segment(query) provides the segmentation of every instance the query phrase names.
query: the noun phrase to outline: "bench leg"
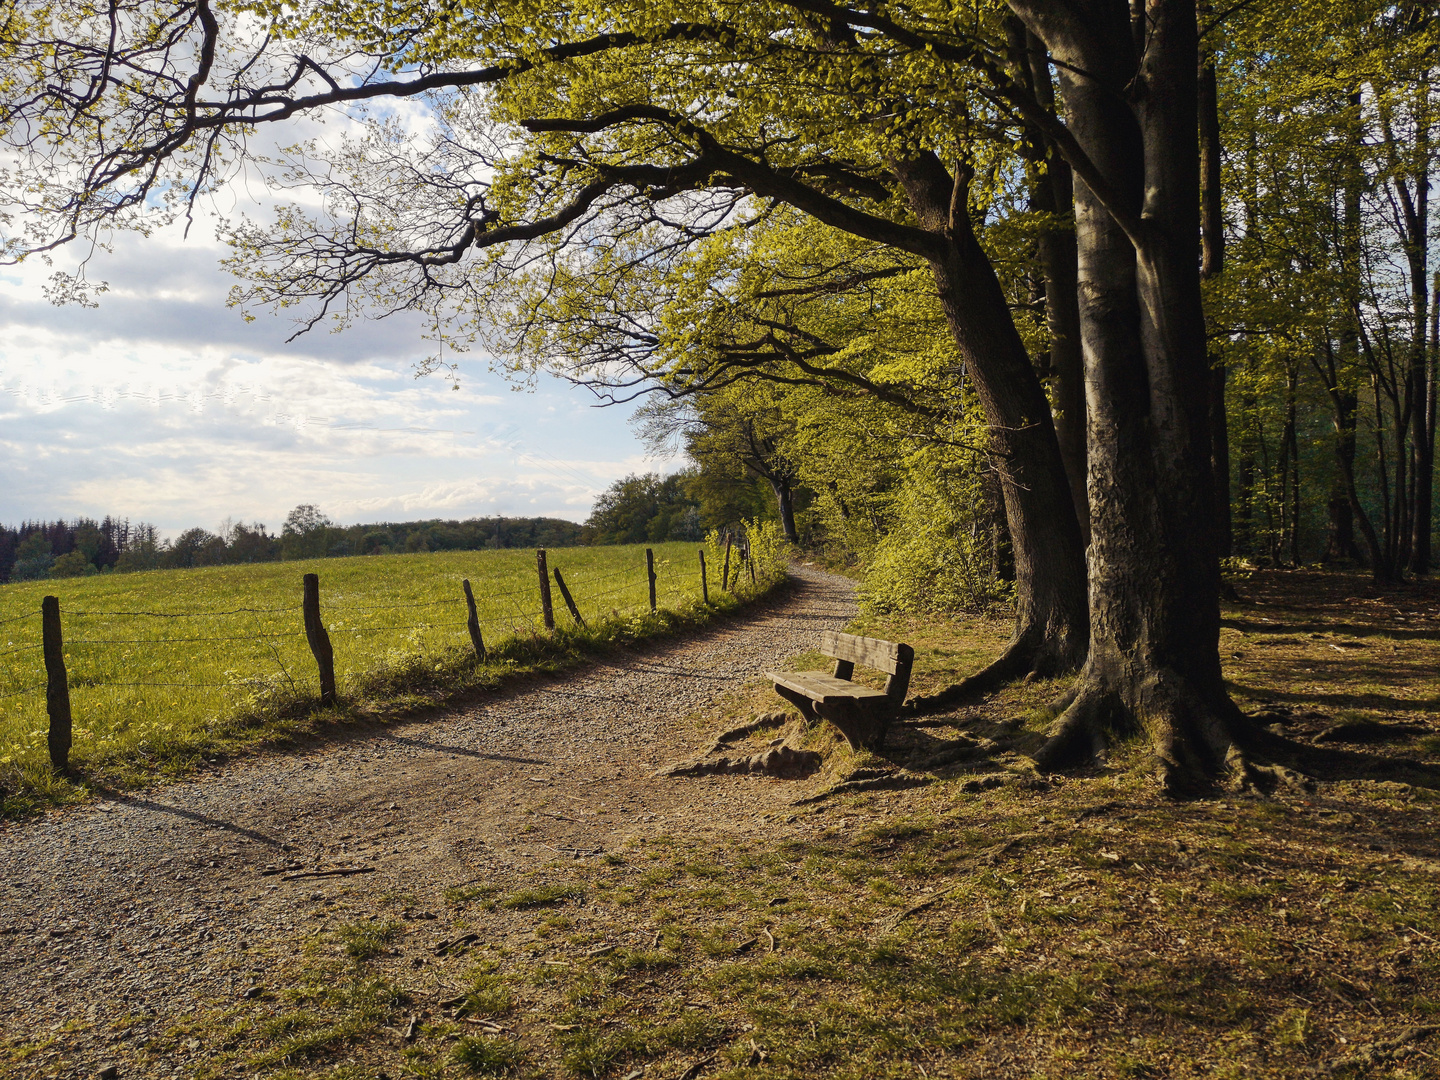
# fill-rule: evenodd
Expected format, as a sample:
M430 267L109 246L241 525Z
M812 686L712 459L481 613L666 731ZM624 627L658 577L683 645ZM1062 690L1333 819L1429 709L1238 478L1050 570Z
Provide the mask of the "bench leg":
M888 701L879 705L851 701L815 706L817 713L836 727L852 748L877 750L882 747L889 723L891 712Z
M816 711L814 702L804 695L785 687L777 686L775 688L777 694L797 708L808 723L817 723L821 718Z

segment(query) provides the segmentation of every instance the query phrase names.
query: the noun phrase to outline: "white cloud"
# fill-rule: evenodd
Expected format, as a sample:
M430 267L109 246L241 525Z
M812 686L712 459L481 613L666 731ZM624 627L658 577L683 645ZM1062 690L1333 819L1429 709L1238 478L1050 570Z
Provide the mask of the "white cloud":
M0 491L0 521L112 514L154 522L170 534L198 524L213 529L226 517L277 525L291 506L312 501L338 521L502 514L551 515L583 520L598 492L626 473L665 466L646 461L621 409L590 408L591 394L545 378L532 393L516 393L487 371L483 360L462 359L460 391L441 378L413 379L413 365L430 350L417 320L404 316L358 325L340 335L314 331L287 345L292 323L264 316L249 324L224 304L230 280L216 265L222 249L192 231L187 243L168 229L149 239L122 237L111 255L96 256L89 273L111 283L96 309L51 306L43 297L44 267L29 263L0 276L0 467L8 480Z

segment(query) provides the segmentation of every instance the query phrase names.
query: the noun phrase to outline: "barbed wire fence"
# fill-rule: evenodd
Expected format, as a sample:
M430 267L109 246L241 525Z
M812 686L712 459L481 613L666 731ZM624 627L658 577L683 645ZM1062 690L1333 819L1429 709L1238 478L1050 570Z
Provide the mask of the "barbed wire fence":
M358 643L371 635L412 632L411 647L423 654L423 634L453 636L452 645L463 647L467 635L477 663L487 661L486 632L495 640L556 632L547 551L536 549L537 580L530 586L482 594L487 616L483 621L469 579L463 580L461 597L356 605L342 603L321 609L318 575L306 574L301 605L185 611L69 609L64 623L80 633L66 641L58 597L45 596L40 609L0 618L0 719L4 719L4 704L15 698L23 703L44 694L48 724L46 736L52 768L65 771L76 729L70 694L72 688L91 694L111 690L227 691L253 693L286 689L299 699L294 639L305 638L320 686L322 707L336 701L334 652L329 635L346 636ZM598 620L674 608L688 599L710 604L704 547L696 570L687 574L646 547L644 564L596 574L581 566L567 581L558 566L552 570L576 626L586 626L585 613ZM267 670L227 671L225 680L175 680L174 652L190 660L211 649L238 663L237 643L256 645L251 658ZM192 625L177 620L220 622L217 633L185 633L173 636L121 631L120 636L90 636L86 620L100 620L107 627L143 620L140 625ZM6 640L38 626L41 640L18 643ZM136 650L148 653L151 664L137 664ZM247 619L245 627L225 626L224 620ZM33 665L26 654L39 652L42 663ZM540 601L536 610L523 601L526 596ZM441 617L425 619L418 613L428 610ZM290 620L299 613L303 624L299 629ZM376 625L375 617L400 615ZM292 646L289 664L281 646ZM452 609L463 618L444 618ZM26 670L38 681L26 683ZM346 671L347 678L368 673Z

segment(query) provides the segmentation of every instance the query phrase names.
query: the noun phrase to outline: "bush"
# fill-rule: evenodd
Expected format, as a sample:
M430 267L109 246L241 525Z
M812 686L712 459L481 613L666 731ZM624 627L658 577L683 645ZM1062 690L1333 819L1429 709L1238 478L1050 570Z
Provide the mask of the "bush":
M748 520L741 523L743 537L748 540L755 571L754 591L761 591L785 577L793 548L785 538L778 522ZM706 538L706 555L709 573L713 579L712 592L721 585L720 578L724 571L725 539L720 530L712 530ZM743 548L741 538L737 537L732 550L730 567L733 590L748 595L752 590L747 572L742 576L741 552Z
M50 575L55 560L53 555L46 554L18 560L11 569L10 581L16 582L47 579Z
M97 573L97 569L81 551L75 550L56 558L50 568L50 576L57 578L81 577Z
M911 481L897 499L895 524L874 548L862 593L862 606L868 611L879 613L897 611L923 613L980 612L1013 602L1013 584L1001 579L992 560L987 525L974 511L980 500L974 496L966 498L922 479Z

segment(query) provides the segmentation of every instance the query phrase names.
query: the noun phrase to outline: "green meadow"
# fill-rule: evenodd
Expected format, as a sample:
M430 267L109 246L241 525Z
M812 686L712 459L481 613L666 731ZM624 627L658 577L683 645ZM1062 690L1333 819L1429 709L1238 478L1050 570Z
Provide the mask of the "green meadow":
M46 788L71 782L49 777L40 605L45 594L59 597L74 724L71 764L76 776L135 780L137 773L185 771L246 745L314 730L319 688L316 668L305 638L301 606L303 574L319 574L322 617L333 644L340 705L328 712L339 718L357 709L372 715L441 700L459 689L494 683L504 672L563 664L565 655L600 640L664 630L665 624L702 615L697 543L654 544L659 615L650 617L644 546L565 548L548 551L549 567L560 571L590 629L578 630L551 579L557 634L544 636L535 551L526 549L409 554L239 565L46 580L0 586L0 796L12 812L45 796ZM462 580L470 580L490 661L477 665L466 628ZM720 598L718 552L711 552L710 595L720 607L732 599Z

